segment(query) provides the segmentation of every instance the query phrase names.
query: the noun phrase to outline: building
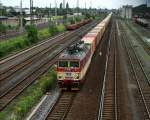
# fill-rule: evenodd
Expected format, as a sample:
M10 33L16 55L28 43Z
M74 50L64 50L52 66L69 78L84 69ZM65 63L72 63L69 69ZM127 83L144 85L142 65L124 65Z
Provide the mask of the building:
M0 16L0 24L7 24L8 17L4 16Z
M0 23L5 25L16 26L19 24L19 19L16 17L12 17L0 16Z
M121 18L128 19L132 19L132 6L130 5L125 5L127 6L123 6L120 10L120 14Z
M82 13L73 13L74 16L82 16Z

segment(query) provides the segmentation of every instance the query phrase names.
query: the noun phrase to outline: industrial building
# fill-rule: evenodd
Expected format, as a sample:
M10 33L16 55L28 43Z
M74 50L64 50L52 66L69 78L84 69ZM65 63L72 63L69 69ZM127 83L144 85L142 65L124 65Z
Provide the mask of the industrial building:
M127 19L131 19L132 17L132 6L130 5L125 5L127 6L123 6L120 10L120 14L121 18Z

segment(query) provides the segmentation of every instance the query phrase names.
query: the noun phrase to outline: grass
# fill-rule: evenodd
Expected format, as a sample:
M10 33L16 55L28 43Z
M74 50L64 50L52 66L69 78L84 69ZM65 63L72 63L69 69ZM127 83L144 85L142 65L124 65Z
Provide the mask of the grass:
M45 39L51 36L51 35L48 30L48 28L41 30L38 32L38 38L41 39Z
M11 38L7 40L0 42L0 58L4 57L10 54L19 50L20 50L24 49L33 45L33 43L32 42L28 40L26 33L25 35L22 35L17 37ZM44 39L48 38L52 36L51 32L50 34L48 28L44 28L46 29L40 30L38 32L38 41L37 39L36 43ZM59 25L57 26L58 32L62 32L65 31L65 26L63 25Z
M48 72L48 73L42 76L39 80L40 81L38 81L31 86L26 89L22 95L17 98L16 99L16 100L4 109L0 114L0 120L22 120L31 109L39 100L46 92L47 91L52 88L54 84L56 81L56 74L54 68L52 67Z
M65 26L62 24L61 24L57 26L58 32L62 32L66 30Z
M27 39L25 35L21 36L9 39L10 40L0 42L0 58L1 58L9 54L10 53L14 52L21 49L26 48L26 47L31 45L29 41L27 41Z
M59 19L63 19L63 16L53 16L51 17L55 20Z

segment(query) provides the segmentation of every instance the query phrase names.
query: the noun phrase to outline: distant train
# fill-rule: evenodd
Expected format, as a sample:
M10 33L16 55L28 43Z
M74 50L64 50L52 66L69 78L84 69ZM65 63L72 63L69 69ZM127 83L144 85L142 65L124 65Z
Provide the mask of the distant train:
M92 57L105 31L111 19L112 15L112 13L110 13L105 19L89 32L77 43L70 46L63 52L61 54L58 59L57 66L57 75L58 83L60 88L65 90L68 89L75 90L79 90L80 88L80 87L84 81L84 77L90 65Z
M91 19L86 19L88 20L83 20L78 23L73 24L69 25L66 26L66 29L69 30L74 30L92 21Z
M134 18L135 23L136 23L144 27L149 27L149 24L146 19L140 18Z

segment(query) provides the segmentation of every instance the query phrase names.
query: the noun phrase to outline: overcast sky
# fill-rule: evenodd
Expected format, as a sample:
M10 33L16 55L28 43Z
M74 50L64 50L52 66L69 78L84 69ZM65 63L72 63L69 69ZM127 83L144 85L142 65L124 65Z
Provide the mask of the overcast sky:
M126 4L136 6L142 4L146 2L146 0L84 0L79 0L79 6L83 8L84 6L85 8L85 4L86 2L86 6L88 9L90 5L90 1L91 1L91 4L92 8L110 8L108 9L114 8L118 8L122 6L123 5L128 5ZM47 6L48 8L51 2L53 8L55 4L55 0L33 0L34 2L34 6L42 7L46 7ZM19 6L20 2L20 0L0 0L1 1L3 5L10 6ZM72 6L76 7L77 1L78 0L66 0L64 1L68 2L70 7L74 7ZM22 0L23 2L23 7L29 7L29 1L31 0ZM58 5L64 0L56 0ZM148 1L150 2L150 0L147 0Z

